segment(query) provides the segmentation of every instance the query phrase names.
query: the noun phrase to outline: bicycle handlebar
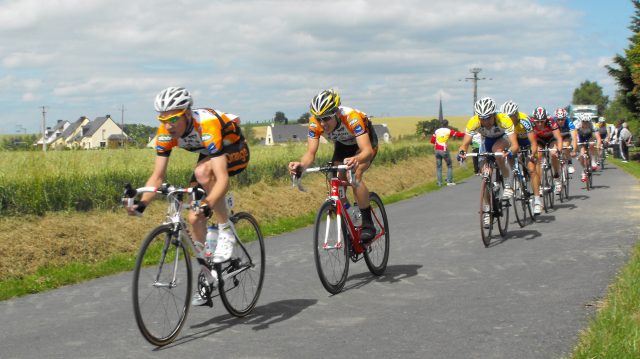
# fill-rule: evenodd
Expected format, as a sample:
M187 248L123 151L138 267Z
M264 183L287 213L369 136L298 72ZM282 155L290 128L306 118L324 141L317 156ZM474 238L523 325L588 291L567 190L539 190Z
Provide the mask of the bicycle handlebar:
M303 192L307 192L306 188L301 185L301 181L302 175L306 173L321 172L346 172L348 181L353 187L357 187L358 184L355 177L355 172L353 168L346 165L325 165L327 166L312 167L308 168L302 171L298 167L296 174L292 175L292 186L297 187L299 191Z
M125 183L122 201L123 206L131 208L130 207L140 202L134 198L143 193L156 193L169 196L175 193L183 193L192 194L193 204L199 206L199 201L206 193L203 188L197 187L184 188L174 186L164 182L160 187L152 187L150 186L133 189L130 183Z
M505 153L503 152L493 152L495 153L489 152L486 152L482 153L468 153L464 156L467 157L474 157L489 156L493 156L498 157L505 156Z

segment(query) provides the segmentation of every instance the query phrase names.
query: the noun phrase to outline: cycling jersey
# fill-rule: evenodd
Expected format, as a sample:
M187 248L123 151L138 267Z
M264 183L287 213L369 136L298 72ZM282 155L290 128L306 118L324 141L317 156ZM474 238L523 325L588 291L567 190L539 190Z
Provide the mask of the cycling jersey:
M238 116L203 108L203 109L192 109L193 120L186 130L183 136L178 139L173 139L162 123L157 130L156 150L158 155L163 156L169 156L173 148L177 146L192 152L200 153L205 155L218 156L224 154L223 148L243 140L239 127L235 122Z
M434 149L437 151L448 151L448 147L447 142L450 137L463 137L464 133L453 130L445 127L446 128L440 128L436 130L431 139L431 143L435 144Z
M598 123L596 126L597 129L602 139L606 139L607 137L607 127L606 123Z
M519 122L513 125L518 138L520 140L528 139L528 133L533 132L533 125L527 115L521 112L518 112L518 116Z
M212 109L203 108L191 110L193 119L186 129L184 134L178 139L173 139L163 124L159 126L156 137L156 151L158 156L169 157L173 148L177 147L185 149L191 152L199 153L199 161L207 157L227 156L227 163L229 174L234 175L243 171L247 166L249 159L249 149L237 123L239 119L236 115L219 112Z
M356 137L369 133L372 147L377 147L377 137L369 120L366 114L357 110L343 106L339 106L337 113L339 120L335 129L329 133L324 133L324 130L315 116L310 117L309 126L308 138L317 139L323 136L329 141L341 143L345 145L357 145Z
M588 122L588 126L585 128L581 125L577 128L578 138L578 142L588 142L593 136L593 135L597 130L593 122Z
M466 126L465 133L471 136L475 135L477 133L481 134L485 138L499 138L506 134L509 135L514 132L514 126L513 122L506 114L500 113L495 113L495 124L490 128L486 128L481 125L481 121L477 115L473 116L468 122Z
M536 139L540 140L540 139L548 141L554 138L553 131L560 129L554 118L548 117L546 121L544 122L544 126L540 127L536 125L534 127L534 132L536 136Z
M576 127L574 123L568 119L565 119L564 122L563 126L560 126L559 123L558 123L561 134L561 135L565 136L566 135L570 135L571 131L572 131L576 130ZM558 120L554 118L554 119L557 123Z

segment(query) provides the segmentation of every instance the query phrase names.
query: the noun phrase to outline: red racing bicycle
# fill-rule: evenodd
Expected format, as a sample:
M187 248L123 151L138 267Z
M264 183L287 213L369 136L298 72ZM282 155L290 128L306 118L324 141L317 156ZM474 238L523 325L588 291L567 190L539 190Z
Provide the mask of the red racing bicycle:
M353 170L344 165L335 166L330 163L325 166L305 169L304 173L319 172L325 173L327 181L328 196L325 202L321 205L315 220L314 233L314 251L316 268L320 279L325 289L332 294L337 294L342 290L346 282L349 266L349 260L356 262L364 258L369 271L376 276L382 275L386 270L389 254L389 247L390 241L386 211L380 198L375 192L370 192L369 200L371 207L372 217L376 230L376 235L372 240L364 243L360 240L360 229L354 222L359 222L359 212L356 202L350 207L346 194L347 186L357 186ZM293 176L293 183L300 191L305 191L300 182L302 173Z

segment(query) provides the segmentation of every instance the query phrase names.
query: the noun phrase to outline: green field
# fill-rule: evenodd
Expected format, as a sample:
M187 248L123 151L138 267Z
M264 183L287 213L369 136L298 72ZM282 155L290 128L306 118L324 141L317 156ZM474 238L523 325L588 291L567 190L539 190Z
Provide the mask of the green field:
M119 149L121 150L69 151L49 151L45 153L34 151L13 152L0 163L0 214L9 215L32 214L41 215L49 211L58 211L104 209L111 209L118 206L123 185L128 182L136 186L143 186L152 170L156 152L151 149ZM294 145L280 146L267 146L255 145L251 147L251 160L248 170L232 178L232 187L241 187L260 182L276 182L289 180L287 165L290 161L299 159L306 149L306 143ZM424 142L404 141L385 145L380 150L376 158L376 163L382 164L400 160L432 151L432 147ZM187 185L197 159L197 155L186 151L173 151L166 180L171 184ZM317 163L329 161L333 145L322 145L318 154Z

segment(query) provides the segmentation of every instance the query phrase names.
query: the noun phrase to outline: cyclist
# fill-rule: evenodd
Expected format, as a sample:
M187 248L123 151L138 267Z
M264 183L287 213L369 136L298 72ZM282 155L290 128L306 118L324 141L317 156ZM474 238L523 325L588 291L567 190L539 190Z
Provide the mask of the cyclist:
M578 138L578 142L582 143L591 141L595 134L598 149L601 145L601 140L600 133L596 129L594 124L591 120L591 115L586 113L580 115L580 123L577 129ZM588 145L591 161L592 170L595 171L599 168L595 162L597 157L595 153L595 148L593 144ZM580 150L580 159L583 169L589 165L585 160L584 156L585 152L585 148L583 145ZM584 169L580 180L585 183L587 180L587 175Z
M156 95L155 102L155 110L159 113L158 118L160 122L156 138L156 158L153 172L144 186L159 187L165 180L170 154L175 146L200 154L191 179L191 186L201 186L207 193L206 197L202 198L200 208L189 213L188 220L192 227L193 240L204 243L207 228L206 224L213 211L219 224L218 242L213 257L213 263L220 263L229 260L234 248L235 238L228 216L225 198L229 185L229 177L240 173L247 167L249 160L249 149L238 124L239 119L236 115L228 114L208 108L192 109L193 100L191 95L184 87L168 87ZM144 193L138 204L128 208L129 215L141 214L154 197L156 193ZM204 305L207 301L196 291L192 303L194 305Z
M555 119L559 126L563 141L563 151L564 156L568 159L568 173L572 174L576 171L572 163L572 158L576 156L577 142L577 135L576 128L573 122L569 120L567 111L563 108L558 108L555 112ZM564 147L572 146L572 150L564 149Z
M606 123L605 117L599 117L596 126L598 132L599 132L602 142L603 147L597 152L602 154L602 156L606 156L606 148L609 142L609 137L610 139L611 133L609 127ZM600 159L601 156L598 156L598 160L597 164L601 166Z
M512 120L506 115L496 111L496 104L494 100L488 96L477 101L474 105L474 110L475 114L468 122L466 126L464 139L459 149L459 153L457 157L458 161L464 160L468 148L472 141L473 136L477 133L481 134L483 138L483 147L485 151L498 152L504 152L509 158L518 153L518 143ZM503 197L508 198L513 195L513 191L510 185L510 172L508 172L504 157L497 157L496 159L501 175L505 179ZM489 214L485 213L484 226L489 226Z
M540 215L542 207L539 192L540 181L536 167L536 163L538 156L538 147L535 135L533 131L533 126L529 118L526 114L519 112L518 104L510 100L501 105L501 112L507 115L513 121L519 147L519 151L532 151L526 163L527 169L530 175L531 183L534 193L534 215Z
M560 172L558 152L558 146L561 146L563 142L560 130L557 122L551 117L547 115L547 111L542 107L537 107L532 114L532 118L535 124L534 131L539 146L543 148L555 149L557 150L551 153L551 158L554 181L555 193L560 193L562 188L562 184L559 176ZM542 179L542 174L541 161L538 161L537 165L538 175Z
M310 106L311 117L309 121L308 144L306 153L302 157L299 162L290 162L287 167L292 175L300 172L312 165L319 147L320 135L335 143L332 161L335 165L344 164L355 169L356 185L353 185L354 197L362 214L361 239L365 243L375 237L376 231L372 218L369 202L369 191L363 180L363 174L369 168L377 153L378 147L378 139L371 122L366 114L358 110L342 106L339 94L333 88L319 92L312 100Z

